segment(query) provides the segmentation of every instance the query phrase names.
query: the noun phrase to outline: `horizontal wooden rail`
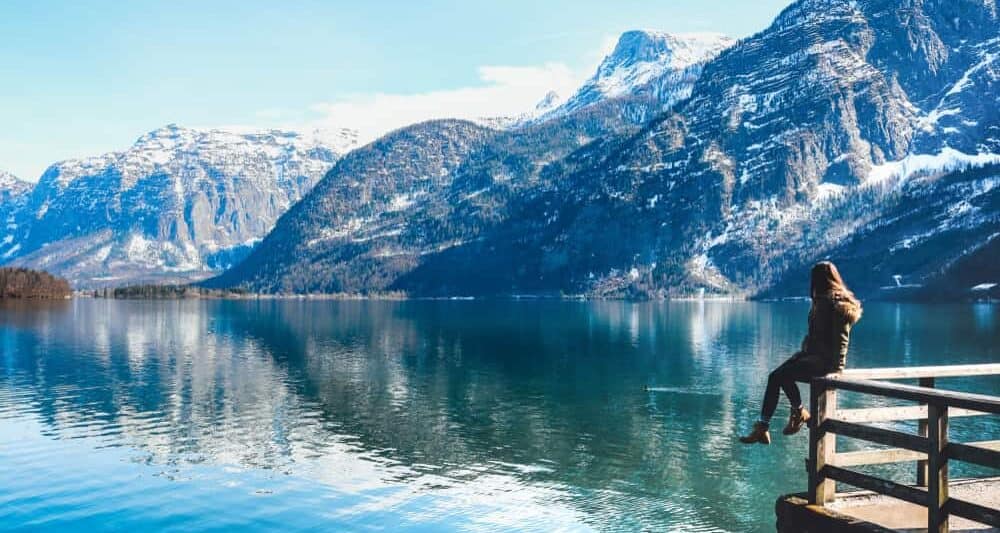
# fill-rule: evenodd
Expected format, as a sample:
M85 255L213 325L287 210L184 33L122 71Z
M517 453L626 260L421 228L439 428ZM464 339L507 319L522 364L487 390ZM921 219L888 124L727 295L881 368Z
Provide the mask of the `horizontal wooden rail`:
M1000 441L989 441L984 443L948 443L945 452L947 459L952 460L958 460L992 468L1000 468L1000 446L991 446L994 444L1000 444Z
M880 380L946 377L979 376L988 375L1000 375L1000 364L984 364L907 367L885 368L854 368L842 370L839 375L851 379L869 379Z
M827 376L814 379L814 383L835 389L872 394L900 399L951 407L955 407L979 411L994 414L1000 414L1000 397L970 393L942 390L930 388L871 380L849 379L839 377Z
M917 488L831 465L827 465L824 469L825 476L834 480L921 506L925 506L928 496L927 491ZM950 497L945 504L945 509L951 514L995 527L1000 527L1000 511L970 502Z
M888 429L846 422L835 419L828 419L823 422L823 431L885 445L903 448L909 450L925 452L929 449L929 440L925 437Z
M1000 510L994 509L970 502L954 498L950 498L944 505L945 510L949 513L1000 529Z
M838 409L837 418L846 422L865 423L913 420L923 420L927 418L928 409L926 405L919 405L915 406L898 406L852 409ZM965 409L954 408L949 410L949 418L988 415L992 413Z
M836 453L832 461L833 465L840 467L881 464L914 461L921 461L927 459L927 453L899 448L889 448L885 449L863 450L848 452L840 452Z
M824 469L824 473L827 478L881 494L887 495L914 504L924 506L927 500L927 492L917 488L838 467L828 464Z
M914 461L922 461L927 459L927 453L899 448L886 448L882 449L863 450L836 453L833 460L833 464L840 467L881 464ZM967 459L962 456L965 448L970 447L977 449L972 454L979 454L981 450L1000 452L1000 440L994 440L965 443L966 444L949 443L947 450L949 458L979 464L985 463ZM957 455L955 449L960 449ZM983 466L991 466L989 463Z

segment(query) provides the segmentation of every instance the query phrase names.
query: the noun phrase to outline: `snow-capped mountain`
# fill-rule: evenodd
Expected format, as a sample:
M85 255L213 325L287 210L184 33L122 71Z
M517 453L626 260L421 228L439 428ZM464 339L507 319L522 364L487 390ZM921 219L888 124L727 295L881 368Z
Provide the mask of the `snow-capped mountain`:
M0 261L43 269L65 277L79 287L153 280L189 280L204 277L241 257L270 230L276 220L320 179L340 156L356 144L356 135L350 130L304 134L277 130L239 133L219 130L198 130L169 125L142 136L129 149L84 159L62 161L48 168L20 208L12 216L8 236L0 247Z
M613 52L604 59L593 76L582 85L575 94L560 105L553 105L551 94L539 104L536 120L547 120L612 98L645 96L658 103L661 108L666 108L689 96L693 85L700 75L702 66L736 42L731 37L715 33L698 33L676 34L645 30L632 30L621 35Z
M0 249L13 241L12 230L16 228L14 220L14 214L24 203L33 185L21 180L9 172L0 170Z
M1000 31L995 3L972 0L905 2L882 0L798 0L781 13L769 28L730 46L694 45L678 54L679 45L651 38L651 32L628 33L590 82L564 104L519 128L493 134L456 124L416 126L338 164L323 183L279 225L247 261L213 282L267 291L403 290L418 294L579 293L616 296L677 295L696 291L754 294L801 274L810 261L830 256L868 274L860 288L873 291L898 275L928 285L963 264L996 264L975 259L996 249L1000 231L997 81L996 48ZM657 96L668 108L652 114L635 88L665 87L655 81L702 56L717 54L691 72L692 78ZM407 162L406 154L437 154L436 146L465 127L477 142L450 153L448 169ZM591 127L593 117L643 124L643 130ZM361 213L355 218L330 220L331 213ZM995 268L979 275L1000 277Z
M739 42L705 66L688 99L646 127L646 134L614 147L603 168L586 169L571 181L579 186L533 202L523 211L525 227L540 222L532 213L548 201L547 216L559 219L530 245L520 242L521 264L541 263L539 275L570 278L568 285L595 292L628 290L682 292L700 288L724 292L757 292L803 264L820 257L865 227L881 224L911 178L942 175L970 165L983 165L997 160L997 86L992 51L1000 30L993 2L908 2L904 10L897 1L801 0L788 7L767 30ZM566 255L566 267L548 273L534 250ZM941 256L926 258L928 272L941 272L958 252L941 250ZM631 235L629 239L607 237L584 248L575 244L582 235L600 235L617 226L612 235ZM981 219L995 225L997 208L986 202ZM968 100L970 113L964 117L952 98ZM966 242L965 254L986 244ZM989 240L996 230L978 235ZM913 190L908 197L927 197Z
M22 180L7 171L0 170L0 205L9 203L15 198L20 196L30 191L32 184Z

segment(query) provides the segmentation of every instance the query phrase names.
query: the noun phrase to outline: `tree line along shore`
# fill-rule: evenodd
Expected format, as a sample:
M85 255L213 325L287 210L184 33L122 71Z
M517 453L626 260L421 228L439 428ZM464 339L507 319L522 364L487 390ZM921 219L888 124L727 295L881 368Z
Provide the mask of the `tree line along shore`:
M115 299L265 299L370 300L411 300L413 296L403 291L387 291L367 293L334 293L280 294L256 293L244 288L210 288L192 284L158 284L152 283L74 291L67 280L44 271L15 267L0 267L0 299L65 299L74 296ZM995 293L996 284L984 284L974 288L960 298L933 298L934 294L918 293L901 293L881 294L870 298L877 300L900 301L997 301ZM687 297L674 297L669 300L716 300L720 301L747 300L777 301L799 299L787 297L775 297L767 295L698 294ZM498 295L492 296L504 299L594 299L583 295L557 294L534 294ZM473 299L459 296L442 296L416 299ZM640 300L649 298L621 298L628 300Z
M54 276L46 272L24 268L0 267L0 299L63 299L71 297L72 290L68 281L60 277Z

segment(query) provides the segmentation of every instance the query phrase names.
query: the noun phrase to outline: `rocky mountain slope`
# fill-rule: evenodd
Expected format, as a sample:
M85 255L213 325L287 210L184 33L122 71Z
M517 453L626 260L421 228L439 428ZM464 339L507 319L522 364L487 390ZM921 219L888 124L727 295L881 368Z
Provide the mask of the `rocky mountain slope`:
M544 119L526 120L512 127L492 128L459 121L433 121L405 128L354 152L337 164L308 197L279 221L274 231L243 264L207 283L212 286L240 286L266 292L349 292L390 290L401 277L442 251L480 241L507 219L518 199L545 187L566 171L566 156L601 137L634 135L640 126L689 89L701 67L699 60L709 58L730 41L720 36L679 38L663 34L628 32L582 92L561 107L553 107L556 100L551 94L539 106L552 109ZM621 78L614 89L608 81L610 75ZM675 53L667 45L679 46Z
M510 130L499 130L464 121L440 120L413 125L397 131L350 153L338 163L308 195L291 209L244 262L205 284L212 287L241 287L264 292L364 292L389 290L400 277L443 251L483 239L507 219L518 198L544 187L567 170L565 156L610 132L624 133L637 131L625 105L595 105L543 124Z
M705 67L689 98L652 123L637 137L604 142L607 149L587 150L573 156L596 161L562 177L556 187L524 199L500 231L464 250L455 250L431 259L398 283L398 288L421 292L487 293L557 291L617 296L684 295L700 291L754 294L779 282L790 270L825 256L865 227L878 226L901 189L915 178L939 176L957 168L997 162L997 13L990 2L799 2L785 10L770 28L730 48ZM924 268L934 271L953 256L944 253ZM921 276L915 271L888 273L870 287L888 283L892 274ZM930 204L916 215L932 219L938 211ZM986 217L979 223L995 229L996 220Z
M860 293L905 298L927 296L977 296L972 292L993 290L994 296L999 296L997 253L1000 249L1000 164L989 164L981 167L911 179L885 197L879 217L859 227L852 235L827 251L826 255L840 266L843 274ZM802 254L798 265L788 269L763 295L773 297L800 294L808 276L809 254Z
M12 265L43 269L68 278L77 288L145 281L186 281L203 278L239 260L271 229L276 219L303 196L356 140L352 131L342 131L320 137L280 131L237 133L215 130L196 130L170 125L141 136L130 149L79 160L67 160L51 166L18 208L11 213L0 248L0 260Z
M1000 162L997 80L1000 32L995 1L800 0L782 12L769 28L726 49L702 67L687 96L679 97L665 113L629 114L629 97L608 98L534 126L565 139L578 134L581 121L559 122L580 112L646 124L640 132L628 127L592 128L596 136L539 148L514 133L464 132L471 142L447 152L451 166L404 167L405 154L439 153L441 125L414 126L407 134L438 139L424 144L385 138L378 152L367 153L371 166L358 173L346 161L334 168L309 198L280 221L271 237L244 263L215 282L271 292L403 290L416 294L566 293L619 296L677 296L703 291L751 295L778 286L802 266L858 242L856 269L868 272L861 286L872 292L901 275L919 285L960 262L958 248L899 247L894 260L876 269L886 243L872 236L898 218L892 238L900 242L940 242L923 235L945 218L965 229L961 250L988 250L998 224L992 206L992 175L960 170ZM622 61L609 59L594 79L608 79ZM625 37L618 50L656 51L656 46L631 46ZM594 94L602 85L594 81L576 97ZM318 205L328 206L318 215L307 214ZM947 218L971 210L976 216ZM377 160L399 161L379 168Z

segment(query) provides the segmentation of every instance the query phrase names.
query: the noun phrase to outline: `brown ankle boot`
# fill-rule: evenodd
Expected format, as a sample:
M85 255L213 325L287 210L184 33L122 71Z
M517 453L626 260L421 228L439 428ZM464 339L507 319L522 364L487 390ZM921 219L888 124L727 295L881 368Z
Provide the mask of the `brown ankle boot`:
M759 421L754 424L752 431L747 435L739 438L742 443L747 444L760 443L765 445L770 444L771 440L769 432L769 426Z
M810 420L811 416L805 408L800 407L799 409L792 409L788 423L783 430L783 435L791 435L799 432L803 425Z

